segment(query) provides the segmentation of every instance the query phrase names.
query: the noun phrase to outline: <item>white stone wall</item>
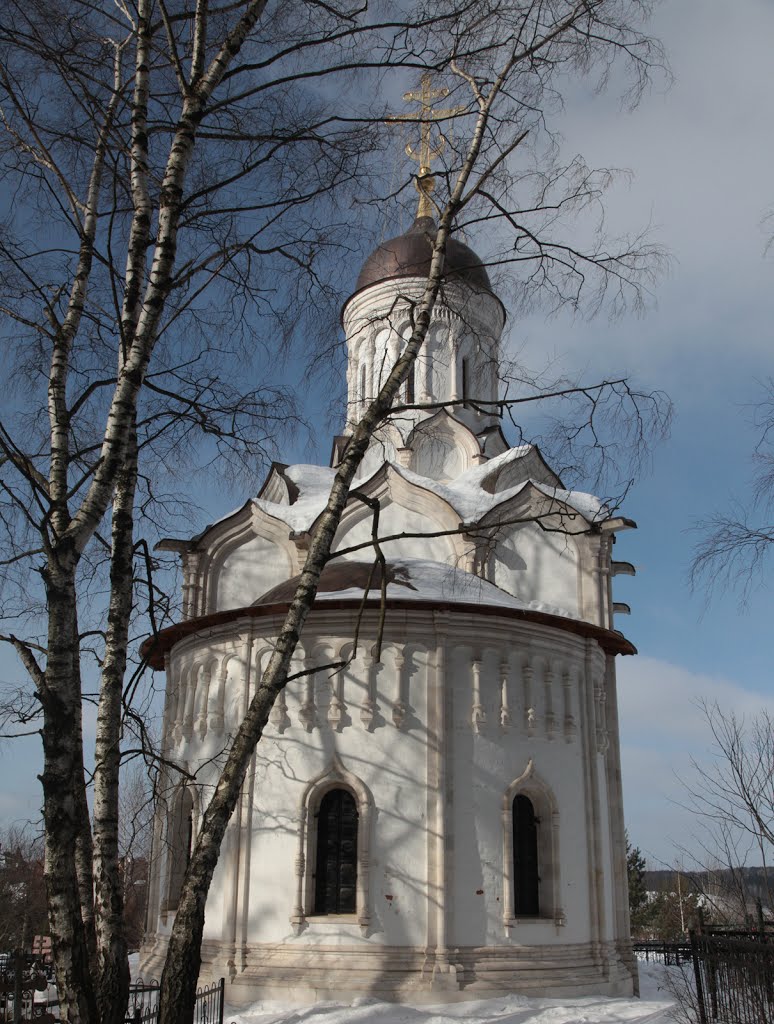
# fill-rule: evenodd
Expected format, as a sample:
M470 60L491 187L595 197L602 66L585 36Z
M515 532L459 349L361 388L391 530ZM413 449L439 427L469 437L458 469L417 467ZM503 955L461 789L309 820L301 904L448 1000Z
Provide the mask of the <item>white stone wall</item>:
M597 643L559 630L502 618L457 615L453 612L389 613L381 665L372 664L373 612L366 615L363 647L345 671L332 679L322 671L290 683L259 746L241 803L229 828L207 908L205 939L225 957L229 949L248 973L263 947L295 956L303 949L430 950L483 949L567 948L577 960L581 946L592 966L595 948L622 941L620 865L616 874L616 828L622 829L605 703L611 677ZM182 640L171 656L170 679L183 681L179 699L170 694L165 732L168 753L196 772L199 815L206 802L219 754L233 731L257 672L268 653L274 622L256 620L223 626L207 637ZM305 806L329 771L371 805L360 817L368 834L364 849L367 884L354 917L317 919L312 914L308 841L302 838ZM541 864L541 918L514 921L508 879L507 810L515 792L525 792L534 802L552 862ZM315 612L294 670L350 656L351 622L347 611ZM159 935L167 932L173 918L157 905ZM205 689L210 722L205 730L194 709L204 706ZM348 985L345 960L338 983ZM155 883L163 899L164 877Z

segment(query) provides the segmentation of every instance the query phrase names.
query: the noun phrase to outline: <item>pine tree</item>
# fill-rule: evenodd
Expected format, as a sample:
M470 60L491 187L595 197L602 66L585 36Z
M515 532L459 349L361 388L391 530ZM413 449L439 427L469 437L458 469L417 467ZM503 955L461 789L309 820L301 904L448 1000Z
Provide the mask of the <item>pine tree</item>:
M632 847L627 835L626 841L627 859L627 873L629 896L629 905L631 929L633 934L644 928L650 916L650 908L645 881L645 859L638 847Z

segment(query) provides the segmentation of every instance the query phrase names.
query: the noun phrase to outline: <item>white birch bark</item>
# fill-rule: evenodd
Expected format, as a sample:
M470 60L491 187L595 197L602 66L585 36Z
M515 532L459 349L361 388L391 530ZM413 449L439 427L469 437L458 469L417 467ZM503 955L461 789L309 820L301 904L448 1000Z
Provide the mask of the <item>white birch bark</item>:
M122 363L110 406L97 469L80 507L71 515L67 502L70 469L69 422L66 393L70 351L85 304L98 216L98 198L108 129L98 139L83 226L81 250L65 319L54 340L49 387L51 458L49 481L54 543L49 553L45 578L49 615L48 658L41 698L44 717L44 814L46 833L46 870L52 938L62 1013L73 1024L98 1020L92 964L80 905L75 853L78 841L81 801L76 800L73 788L82 778L81 703L75 579L79 559L106 512L125 461L140 390L155 343L157 328L168 292L175 261L179 218L186 174L204 106L262 12L267 0L252 0L193 91L188 90L170 150L162 188L154 252L140 307L135 314L133 294L139 293L147 229L145 203L138 201L127 268L130 285L123 318ZM107 716L116 713L116 693L123 655L114 650L111 665L111 693L105 697L102 743L101 811L104 827L98 842L100 920L100 961L105 977L106 1000L124 989L123 942L115 930L117 850L113 837L117 812L115 785L115 722L107 724ZM133 152L135 202L143 189L142 151L140 142ZM147 86L141 74L136 97L136 138L143 134L142 91ZM122 1013L120 999L110 1012ZM118 605L126 598L116 594Z

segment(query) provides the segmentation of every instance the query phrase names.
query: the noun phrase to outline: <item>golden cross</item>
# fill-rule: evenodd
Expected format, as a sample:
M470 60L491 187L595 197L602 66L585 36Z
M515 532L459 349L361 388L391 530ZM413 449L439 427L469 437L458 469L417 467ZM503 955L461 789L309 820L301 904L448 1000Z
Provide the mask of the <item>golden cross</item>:
M389 122L408 121L420 121L420 141L418 147L409 143L405 148L406 154L420 164L414 184L420 196L416 218L433 216L433 206L430 197L435 187L434 177L431 173L431 162L440 156L447 142L445 137L439 130L437 142L433 145L432 136L432 128L433 122L462 113L466 108L462 106L444 109L433 109L432 104L433 100L444 98L449 94L449 88L432 89L431 84L431 76L425 73L421 80L420 92L410 91L404 94L403 99L407 102L415 102L420 104L421 110L417 114L395 115L389 118Z

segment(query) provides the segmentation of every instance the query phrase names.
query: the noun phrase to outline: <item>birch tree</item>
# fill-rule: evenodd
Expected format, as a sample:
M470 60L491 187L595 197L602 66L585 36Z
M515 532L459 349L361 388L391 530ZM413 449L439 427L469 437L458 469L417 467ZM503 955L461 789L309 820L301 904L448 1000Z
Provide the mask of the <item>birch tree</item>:
M765 707L748 717L726 709L713 702L701 701L698 706L707 727L710 744L707 757L702 761L691 758L691 774L683 782L686 794L684 809L692 813L697 825L690 848L682 851L700 868L691 872L692 885L702 896L714 919L751 927L757 926L760 904L771 907L774 900L774 880L771 867L774 856L774 717Z
M223 10L204 3L172 7L143 0L139 4L7 5L0 28L4 176L29 220L8 215L0 246L6 278L3 306L8 347L25 347L17 367L23 385L15 430L7 418L2 427L4 518L7 539L6 576L18 593L3 640L13 646L34 684L42 716L44 813L49 914L63 1015L70 1020L123 1021L128 979L118 864L118 773L136 548L135 510L152 498L149 465L168 467L184 448L193 425L250 460L264 453L274 424L288 415L282 391L264 385L241 393L218 375L226 332L240 333L245 312L263 301L278 308L294 293L291 285L278 295L272 281L283 262L314 275L314 253L336 238L302 211L313 198L318 219L328 197L351 179L365 135L337 122L313 96L289 89L301 62L310 73L309 58L357 30L349 11L300 4L265 17L265 2L243 3ZM102 549L108 552L109 599L104 630L98 622L100 672L92 834L84 785L82 655L86 586ZM239 99L242 74L259 80L260 103L252 110ZM30 630L30 609L46 611L42 637ZM325 50L316 73L333 73L335 53ZM30 570L41 574L41 593L30 584ZM30 395L39 402L30 416L24 408ZM229 282L225 294L212 285Z
M382 199L386 212L405 201L414 182L435 207L437 228L432 263L411 339L351 437L277 646L228 754L187 870L162 983L162 1021L191 1020L207 891L247 764L281 689L354 477L374 430L391 414L398 391L423 343L442 281L445 245L453 226L496 228L496 262L514 272L520 303L619 311L639 304L659 266L659 251L640 237L610 240L594 229L576 243L566 235L568 216L598 209L610 174L589 169L579 157L563 164L550 120L569 81L591 74L603 82L620 60L626 67L629 98L634 102L662 55L641 28L647 0L428 1L385 11L305 0L282 5L256 0L226 5L138 0L134 3L21 4L12 0L0 17L1 172L15 199L0 233L6 345L14 354L18 389L0 426L5 642L13 647L33 683L41 715L46 884L62 1017L72 1022L123 1021L128 979L119 864L119 768L135 682L126 674L139 602L152 620L163 615L146 538L165 515L165 484L201 432L210 442L205 454L232 453L249 465L266 453L273 428L289 416L286 391L269 383L242 390L225 376L258 322L271 334L272 357L311 294L317 305L332 293L326 256L347 244L348 202L375 199L384 183L368 153L384 143L388 110L375 91L403 69L432 70L447 84L454 125L433 183L425 166ZM92 821L87 807L83 737L84 655L93 648L99 667ZM635 392L622 392L641 441L664 412L657 398L639 405Z

